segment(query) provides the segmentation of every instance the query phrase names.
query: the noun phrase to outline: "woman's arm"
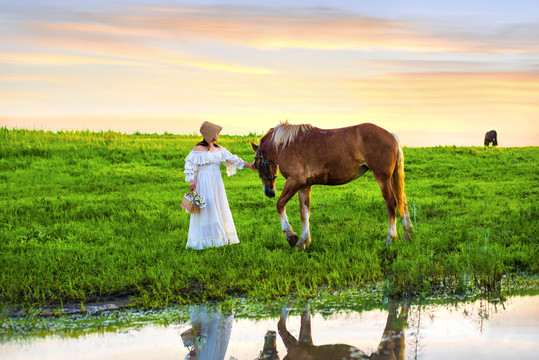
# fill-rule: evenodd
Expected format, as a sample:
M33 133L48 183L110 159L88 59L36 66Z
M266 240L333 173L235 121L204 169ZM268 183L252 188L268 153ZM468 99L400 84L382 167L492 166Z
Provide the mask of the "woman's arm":
M185 160L185 171L184 169L185 176L185 180L189 182L189 188L192 190L196 190L196 180L198 169L198 162L196 159L196 153L192 151L188 155Z

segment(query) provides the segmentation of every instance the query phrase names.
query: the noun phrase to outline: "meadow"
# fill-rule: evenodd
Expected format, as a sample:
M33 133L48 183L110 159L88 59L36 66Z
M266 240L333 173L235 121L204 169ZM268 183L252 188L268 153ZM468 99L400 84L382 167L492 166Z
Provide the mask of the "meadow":
M313 187L311 203L311 248L302 252L292 250L284 238L275 209L276 199L265 198L258 175L248 168L229 178L221 171L241 244L202 251L185 249L190 216L179 205L189 185L184 180L184 159L200 137L196 135L123 134L112 132L55 132L9 129L0 127L0 302L4 307L15 306L34 307L62 303L84 303L129 297L134 304L153 307L235 297L270 299L290 294L307 297L336 290L370 287L381 283L386 296L427 295L437 291L463 293L473 288L496 289L502 279L524 274L538 276L539 147L499 148L457 147L404 148L407 198L415 231L412 243L405 242L398 218L399 241L389 247L383 244L387 230L387 216L384 201L370 171L353 183L336 187ZM221 136L219 143L248 162L254 156L248 140L258 141L256 133L245 136ZM286 207L290 222L297 231L301 227L296 196ZM280 176L277 181L277 195L285 182Z

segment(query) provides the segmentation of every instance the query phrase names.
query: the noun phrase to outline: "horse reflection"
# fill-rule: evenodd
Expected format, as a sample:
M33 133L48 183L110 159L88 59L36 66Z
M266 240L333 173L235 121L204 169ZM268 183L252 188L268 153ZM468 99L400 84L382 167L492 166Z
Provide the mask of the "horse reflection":
M234 315L222 315L219 309L209 309L206 307L197 307L191 308L191 328L181 334L182 341L189 350L186 360L220 360L224 359L227 350L231 332Z
M399 304L395 302L391 302L389 307L387 321L378 348L369 356L359 349L353 346L345 344L314 345L312 340L311 325L311 318L308 304L302 315L299 338L297 339L287 330L286 321L288 314L288 310L284 307L278 323L278 332L287 350L287 354L283 360L323 360L360 359L383 360L404 360L405 356L405 340L404 331L407 321L409 305L405 304L399 308ZM280 360L276 347L276 333L273 331L268 331L265 338L264 348L258 360Z

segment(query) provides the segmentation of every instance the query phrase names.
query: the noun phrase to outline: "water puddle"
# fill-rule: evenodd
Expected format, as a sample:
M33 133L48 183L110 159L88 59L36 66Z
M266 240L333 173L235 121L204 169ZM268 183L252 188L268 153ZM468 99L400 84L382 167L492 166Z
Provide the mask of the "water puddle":
M13 333L8 336L5 330L11 326L3 324L4 335L0 337L0 359L131 359L176 359L247 360L260 359L388 359L490 359L495 358L536 359L539 351L539 296L518 296L496 303L481 300L441 305L419 305L413 302L389 302L354 310L341 311L319 307L316 303L260 309L255 315L245 316L241 310L227 307L197 306L147 313L138 317L132 314L123 326L118 313L100 316L68 317L59 325L52 319L29 323L24 335Z

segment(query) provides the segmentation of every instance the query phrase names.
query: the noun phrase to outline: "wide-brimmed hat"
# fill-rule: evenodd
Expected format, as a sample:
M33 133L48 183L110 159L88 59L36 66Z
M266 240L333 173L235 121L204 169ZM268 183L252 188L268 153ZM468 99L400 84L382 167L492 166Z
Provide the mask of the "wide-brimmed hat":
M206 142L210 143L215 137L222 129L222 127L218 125L212 123L208 121L206 121L201 125L200 132L206 141Z

